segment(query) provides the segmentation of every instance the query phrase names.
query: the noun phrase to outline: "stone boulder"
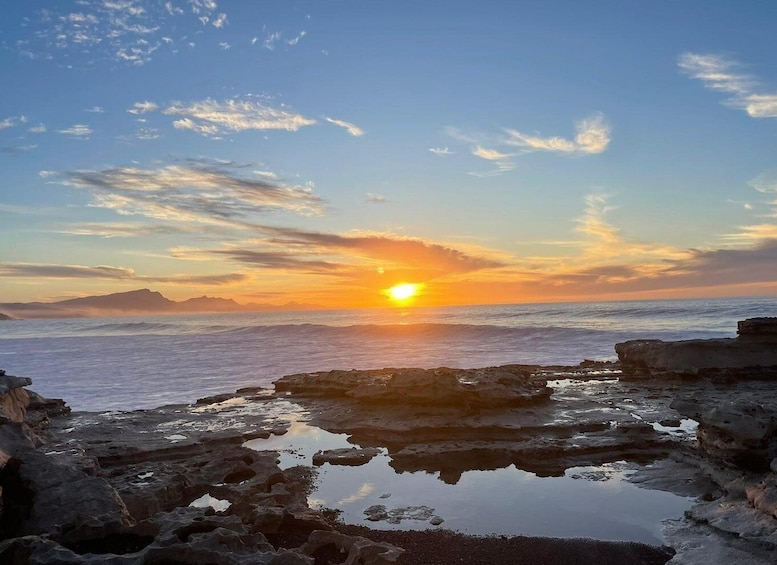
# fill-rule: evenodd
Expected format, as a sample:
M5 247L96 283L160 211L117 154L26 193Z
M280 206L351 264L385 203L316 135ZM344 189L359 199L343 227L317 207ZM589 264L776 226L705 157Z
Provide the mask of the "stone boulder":
M359 466L366 464L382 451L377 448L358 448L354 447L319 451L312 456L312 461L314 465L319 466L329 462L330 465Z

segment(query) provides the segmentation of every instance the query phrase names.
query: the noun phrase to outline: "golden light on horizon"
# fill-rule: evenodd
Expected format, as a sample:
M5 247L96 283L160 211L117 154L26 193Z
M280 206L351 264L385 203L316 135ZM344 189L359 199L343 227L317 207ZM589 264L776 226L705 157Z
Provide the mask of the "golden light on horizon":
M411 283L402 283L385 290L384 293L392 300L398 302L406 301L418 295L422 285Z

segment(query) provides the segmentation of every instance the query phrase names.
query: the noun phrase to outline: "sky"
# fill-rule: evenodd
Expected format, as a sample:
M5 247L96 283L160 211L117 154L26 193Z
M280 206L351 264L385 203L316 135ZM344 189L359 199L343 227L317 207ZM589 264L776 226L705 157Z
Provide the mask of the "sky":
M777 3L772 1L398 1L80 0L70 1L8 0L0 26L0 302L50 301L150 287L175 300L204 295L280 305L291 301L330 308L387 306L395 285L414 285L401 302L426 305L777 295Z

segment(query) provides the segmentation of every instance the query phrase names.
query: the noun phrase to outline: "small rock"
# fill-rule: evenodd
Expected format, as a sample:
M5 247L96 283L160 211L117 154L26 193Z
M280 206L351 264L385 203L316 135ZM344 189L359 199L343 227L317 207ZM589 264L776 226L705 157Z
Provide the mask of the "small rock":
M359 449L355 448L345 448L321 451L316 452L311 459L314 465L319 466L325 463L333 465L356 466L360 466L367 463L380 453L380 449L376 448L369 448Z
M384 520L389 518L385 505L373 505L365 509L363 513L366 515L366 519L370 521L379 521Z

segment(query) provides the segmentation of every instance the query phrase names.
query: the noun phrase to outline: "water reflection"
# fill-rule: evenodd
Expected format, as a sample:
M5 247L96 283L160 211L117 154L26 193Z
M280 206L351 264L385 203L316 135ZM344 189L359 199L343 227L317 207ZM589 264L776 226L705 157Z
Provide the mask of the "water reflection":
M582 537L661 544L661 521L678 517L691 506L692 500L665 492L643 489L627 481L627 465L621 462L567 469L562 476L542 477L518 468L510 462L492 470L472 470L472 461L460 462L456 480L446 484L437 473L422 470L401 472L387 452L383 452L366 464L358 467L338 466L325 464L318 468L316 485L307 502L314 507L338 508L345 523L361 524L380 529L425 529L444 521L444 528L476 535L519 535L562 537ZM279 451L282 469L302 464L311 465L315 451L350 447L346 435L330 433L300 421L294 421L286 435L263 440L253 440L244 444L254 449ZM384 505L387 519L366 520L365 511L377 505ZM417 517L436 517L435 522ZM419 513L412 510L422 507L426 512Z

